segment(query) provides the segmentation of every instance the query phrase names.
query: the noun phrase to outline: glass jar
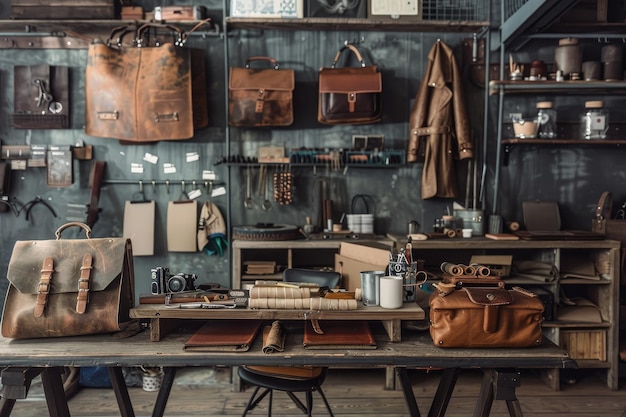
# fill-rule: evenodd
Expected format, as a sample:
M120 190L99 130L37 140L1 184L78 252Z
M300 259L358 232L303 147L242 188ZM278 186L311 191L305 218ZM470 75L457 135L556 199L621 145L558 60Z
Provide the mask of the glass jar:
M585 104L585 112L580 117L580 135L581 139L589 140L598 139L606 139L609 125L609 115L607 110L603 108L603 101L587 101Z
M536 103L536 107L538 110L537 120L538 122L538 131L537 136L540 138L556 138L557 134L557 127L556 123L557 115L556 111L553 107L553 103L549 101L544 101Z

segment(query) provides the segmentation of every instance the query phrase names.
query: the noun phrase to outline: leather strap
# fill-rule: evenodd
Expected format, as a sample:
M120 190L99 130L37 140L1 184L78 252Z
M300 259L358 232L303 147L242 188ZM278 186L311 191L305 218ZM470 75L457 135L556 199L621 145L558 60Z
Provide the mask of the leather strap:
M90 228L95 224L99 216L99 208L98 208L101 186L103 180L106 163L105 161L94 161L90 175L90 180L89 185L91 189L90 196L90 201L88 207L88 211L86 223Z
M335 68L339 60L342 53L347 49L348 49L354 53L361 67L365 67L366 65L365 61L363 60L362 56L359 51L354 45L348 44L340 49L337 53L333 61L332 68Z
M54 270L52 257L46 257L43 261L41 272L41 276L38 288L37 298L35 303L34 312L34 317L38 318L42 316L44 311L45 306L47 302L47 297L50 291L50 283Z
M90 254L85 254L83 258L82 265L80 269L81 273L78 283L78 291L76 308L76 312L79 314L85 313L89 298L89 282L91 274L93 258Z
M602 193L597 205L595 216L597 222L598 221L604 220L610 218L613 201L612 200L612 195L610 192L606 191Z
M437 126L435 127L424 127L412 129L412 134L416 136L425 136L433 134L447 134L451 132L451 130L449 126Z

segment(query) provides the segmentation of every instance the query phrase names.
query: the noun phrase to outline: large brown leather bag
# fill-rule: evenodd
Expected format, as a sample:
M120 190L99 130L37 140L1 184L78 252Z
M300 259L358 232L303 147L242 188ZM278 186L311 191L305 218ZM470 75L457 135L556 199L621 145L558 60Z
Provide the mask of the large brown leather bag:
M318 74L318 88L319 92L318 105L318 122L326 124L365 124L379 122L382 117L381 97L382 93L382 77L376 65L367 66L359 51L354 45L349 44L339 49L330 68L321 68ZM337 64L342 54L346 50L351 51L356 57L361 67L350 67L336 68Z
M129 239L119 238L91 238L91 229L83 223L67 223L56 231L57 240L19 241L15 243L9 264L7 275L9 283L3 310L1 328L2 336L14 339L69 336L114 332L121 330L120 325L129 321L129 310L134 306L134 281L131 243ZM85 231L87 239L61 239L62 231L75 225Z
M184 140L194 137L194 128L204 127L208 122L203 56L197 51L183 46L189 34L174 26L149 23L132 30L132 26L115 28L106 42L96 41L89 46L86 69L85 94L86 98L85 129L87 134L133 142L153 142L161 140ZM176 40L150 45L146 44L147 31L159 29L174 32ZM123 40L127 34L133 35L132 43ZM137 47L137 43L144 46Z
M258 56L248 58L244 68L231 67L229 73L229 125L234 126L290 126L293 122L293 94L295 83L294 71L290 69L280 69L277 61L269 57ZM273 68L251 68L250 64L254 61L263 61L271 63Z
M489 287L465 287L459 288L454 284L439 284L437 291L433 292L429 300L430 312L430 333L435 345L441 347L467 347L471 348L490 347L525 347L539 345L542 341L542 326L544 306L540 299L532 292L516 287L510 290L499 286Z

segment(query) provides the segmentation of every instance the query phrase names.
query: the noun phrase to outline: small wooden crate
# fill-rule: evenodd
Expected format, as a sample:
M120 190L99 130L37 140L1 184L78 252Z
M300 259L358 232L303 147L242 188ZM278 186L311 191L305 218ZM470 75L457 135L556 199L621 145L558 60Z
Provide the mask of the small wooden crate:
M67 19L111 19L115 18L115 9L114 0L11 0L11 16L16 19L42 19L46 20Z
M560 345L568 351L572 359L591 359L595 360L606 361L606 331L602 330L566 330L560 332Z

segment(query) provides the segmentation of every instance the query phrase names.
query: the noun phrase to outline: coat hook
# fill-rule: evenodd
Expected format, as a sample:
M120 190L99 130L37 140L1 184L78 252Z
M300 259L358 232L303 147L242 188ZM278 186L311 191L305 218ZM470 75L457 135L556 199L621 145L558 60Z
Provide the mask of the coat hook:
M156 193L156 182L157 181L153 180L150 182L152 183L153 193Z
M143 194L143 181L141 180L139 180L139 193L142 194Z
M170 190L170 181L168 180L165 181L166 189L166 193L169 194Z

